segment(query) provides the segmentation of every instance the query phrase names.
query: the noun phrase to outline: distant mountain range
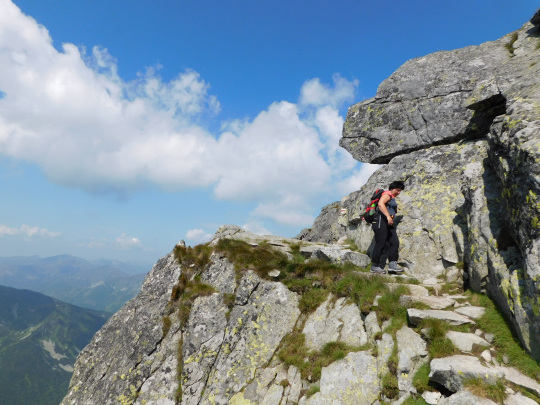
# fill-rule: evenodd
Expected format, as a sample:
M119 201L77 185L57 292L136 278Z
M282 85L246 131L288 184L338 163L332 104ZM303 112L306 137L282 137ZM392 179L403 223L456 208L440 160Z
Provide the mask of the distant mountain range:
M124 303L136 295L140 289L146 273L150 270L150 266L137 266L116 261L98 260L90 262L84 259L68 255L61 255L45 258L36 256L26 257L6 257L0 258L0 285L39 292L68 303L82 307L114 313L122 307Z
M68 304L36 292L0 286L0 405L57 405L66 394L77 355L85 346L111 315L110 313L86 309Z

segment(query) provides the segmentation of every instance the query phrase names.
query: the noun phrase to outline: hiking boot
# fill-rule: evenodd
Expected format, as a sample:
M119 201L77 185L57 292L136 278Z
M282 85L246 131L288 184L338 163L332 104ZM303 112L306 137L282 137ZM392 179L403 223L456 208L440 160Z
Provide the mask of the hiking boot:
M370 271L371 273L380 274L387 274L387 271L380 267L372 263Z
M403 273L404 271L404 269L399 266L396 261L391 261L388 266L388 271L394 273Z

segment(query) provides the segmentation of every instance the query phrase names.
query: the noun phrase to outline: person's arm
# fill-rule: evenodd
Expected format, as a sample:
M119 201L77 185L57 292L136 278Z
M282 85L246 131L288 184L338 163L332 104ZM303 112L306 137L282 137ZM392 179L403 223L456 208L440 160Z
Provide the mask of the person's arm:
M387 219L389 225L393 225L393 219L389 213L386 204L390 201L391 197L391 196L387 194L384 194L380 199L378 203L378 206L380 211Z

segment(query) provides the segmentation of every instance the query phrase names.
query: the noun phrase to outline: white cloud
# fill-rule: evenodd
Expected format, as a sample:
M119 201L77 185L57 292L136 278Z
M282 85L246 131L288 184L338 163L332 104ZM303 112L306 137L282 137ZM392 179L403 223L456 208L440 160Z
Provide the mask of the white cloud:
M7 236L19 236L21 235L29 237L42 237L49 238L61 236L61 232L54 232L46 229L34 226L29 226L24 224L18 228L9 227L5 225L0 225L0 237Z
M229 120L220 134L212 134L199 124L205 117L219 113L220 107L216 97L209 94L209 86L196 71L186 70L171 81L163 81L157 68L149 68L134 81L126 82L119 77L115 59L104 48L94 47L90 53L71 44L64 44L62 52L55 50L47 30L25 15L12 2L0 1L0 90L4 95L0 100L0 155L39 165L52 182L93 192L110 191L126 194L151 184L169 191L212 187L216 198L257 204L252 216L257 220L266 218L292 225L308 225L312 220L313 202L316 198L361 181L357 162L338 145L343 119L338 110L344 103L352 101L358 82L334 75L332 85L324 84L317 78L304 82L297 105L286 101L275 102L251 120Z
M133 237L127 236L124 232L121 236L117 237L115 241L116 243L117 248L123 250L127 250L139 248L141 247L141 243L139 239L135 237Z
M351 102L354 98L355 91L358 84L358 80L349 81L336 73L333 77L334 86L332 87L321 83L319 78L312 79L305 82L301 90L300 103L305 105L320 106L330 105L334 108L339 108L346 102Z
M203 243L207 242L211 240L214 234L210 234L201 229L191 229L193 230L189 230L186 234L186 240L191 243L195 244L199 243Z
M338 185L338 190L344 195L348 194L361 188L368 180L375 171L379 169L383 165L371 164L363 163L359 170L354 171L351 176L341 181Z
M245 230L248 231L257 235L272 235L272 232L265 228L264 225L254 220L250 220L243 226L241 227Z

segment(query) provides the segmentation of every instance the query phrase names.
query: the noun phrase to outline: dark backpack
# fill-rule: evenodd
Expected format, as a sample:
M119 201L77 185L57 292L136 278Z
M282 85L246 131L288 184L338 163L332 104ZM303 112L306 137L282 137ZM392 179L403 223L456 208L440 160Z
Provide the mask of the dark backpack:
M383 189L378 189L372 194L371 201L366 208L365 212L362 216L362 220L363 220L367 223L371 224L375 221L377 217L376 213L379 213L378 207L378 203L382 195L385 190Z

